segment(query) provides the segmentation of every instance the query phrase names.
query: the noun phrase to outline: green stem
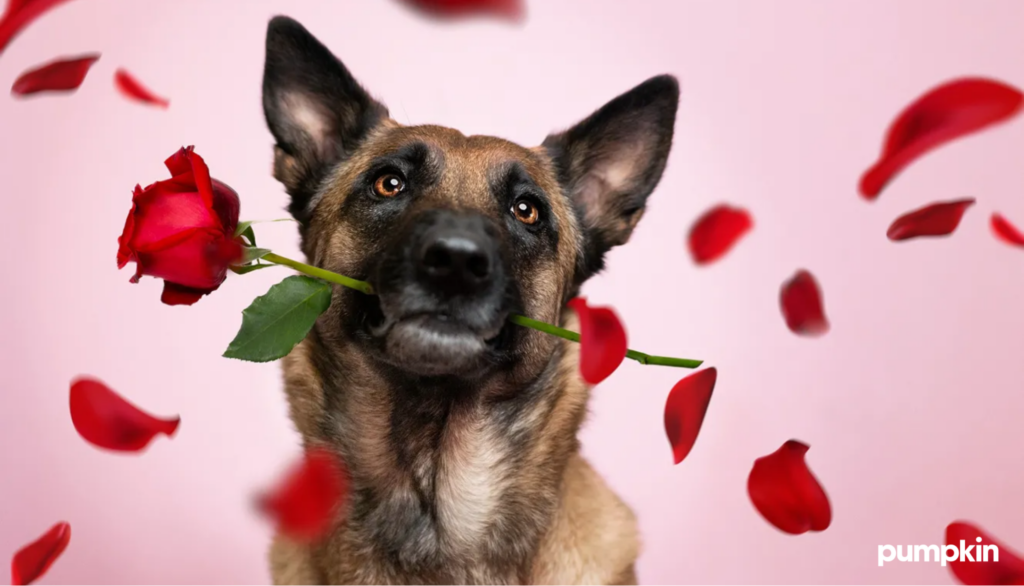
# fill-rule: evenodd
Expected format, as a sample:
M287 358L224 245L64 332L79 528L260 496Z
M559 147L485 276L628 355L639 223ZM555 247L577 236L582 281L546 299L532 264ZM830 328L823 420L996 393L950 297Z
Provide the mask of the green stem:
M374 294L373 288L369 283L355 279L280 256L274 253L268 253L262 257L263 260L277 264L288 266L302 273L353 289L357 290L369 295Z
M273 253L268 253L261 258L266 261L290 267L302 273L357 290L369 295L375 294L372 286L368 283L283 257ZM578 343L580 342L580 334L551 324L520 315L511 315L508 320L515 324ZM658 365L687 368L693 369L699 367L703 361L699 360L677 358L651 355L634 350L627 350L626 357L643 364Z

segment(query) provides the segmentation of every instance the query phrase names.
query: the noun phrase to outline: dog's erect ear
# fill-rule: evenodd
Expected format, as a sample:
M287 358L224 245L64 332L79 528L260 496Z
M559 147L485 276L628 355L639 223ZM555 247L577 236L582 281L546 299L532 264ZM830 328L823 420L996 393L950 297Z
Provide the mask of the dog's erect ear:
M299 23L287 17L277 16L270 21L267 32L263 92L264 113L270 130L276 140L274 168L274 176L284 184L292 199L289 210L300 222L308 219L307 206L327 172L345 157L350 155L369 131L388 116L388 111L362 88L340 61Z
M676 79L668 74L650 79L612 100L587 118L564 132L547 137L543 144L555 162L563 188L572 201L582 222L586 240L585 252L579 266L577 285L603 268L603 256L610 248L626 242L643 213L647 199L661 178L671 146L679 97L679 87Z

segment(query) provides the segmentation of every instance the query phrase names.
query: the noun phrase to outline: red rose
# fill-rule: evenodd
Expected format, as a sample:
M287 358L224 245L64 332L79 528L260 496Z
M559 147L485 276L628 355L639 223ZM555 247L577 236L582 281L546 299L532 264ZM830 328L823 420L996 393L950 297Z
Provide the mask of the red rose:
M172 175L171 179L157 182L145 188L135 187L132 205L122 234L119 238L118 267L122 268L130 261L136 262L136 272L130 281L134 283L144 274L164 279L165 285L161 300L168 305L191 305L207 294L217 289L226 277L229 266L241 258L242 248L234 235L238 222L240 203L237 193L226 185L210 177L208 167L191 146L174 153L165 163Z

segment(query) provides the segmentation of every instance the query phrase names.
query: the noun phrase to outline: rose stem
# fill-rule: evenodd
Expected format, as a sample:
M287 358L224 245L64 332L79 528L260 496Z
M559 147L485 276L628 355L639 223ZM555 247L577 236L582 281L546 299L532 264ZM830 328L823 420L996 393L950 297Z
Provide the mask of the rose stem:
M302 273L353 289L372 296L374 291L370 283L355 279L277 255L273 253L268 253L261 258L269 262L290 267ZM578 343L580 342L580 335L575 332L521 315L511 315L508 320L513 323L561 338ZM643 364L658 365L687 368L697 368L704 362L700 360L686 359L651 355L633 350L627 350L626 357Z

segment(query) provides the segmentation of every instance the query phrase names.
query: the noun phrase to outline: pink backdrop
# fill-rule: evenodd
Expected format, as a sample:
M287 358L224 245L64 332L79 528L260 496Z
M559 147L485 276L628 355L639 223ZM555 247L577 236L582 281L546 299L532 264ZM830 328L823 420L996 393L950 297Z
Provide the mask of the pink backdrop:
M130 269L116 271L115 249L134 185L165 177L161 161L181 145L195 144L216 175L242 193L244 219L283 218L284 192L270 176L271 138L264 126L259 95L266 21L277 12L295 16L331 47L403 123L438 123L533 144L649 76L671 71L683 84L676 143L665 176L632 243L611 255L608 271L585 288L592 301L616 306L637 349L707 359L721 374L697 447L683 464L673 467L662 424L663 401L682 371L628 363L597 390L583 438L585 453L638 513L646 547L638 569L642 583L950 583L949 570L933 563L876 565L878 544L941 544L946 523L965 517L1024 551L1024 392L1024 254L993 239L986 222L992 210L1024 224L1024 120L953 144L917 162L872 205L856 196L858 176L877 154L884 130L897 111L924 90L953 76L986 74L1024 85L1024 1L808 1L533 0L522 28L491 20L434 24L393 1L200 0L158 1L79 0L60 7L31 26L0 57L0 84L10 85L22 70L62 54L104 53L77 95L0 100L0 242L3 252L0 407L0 551L4 557L60 519L71 521L73 541L43 583L257 583L269 580L263 559L271 530L250 511L250 494L272 480L297 452L297 437L286 417L278 366L243 363L219 357L240 324L240 309L286 273L275 269L232 280L191 308L162 306L157 279L129 286ZM808 461L832 499L835 517L827 532L794 537L777 532L754 511L744 488L751 463L792 437L811 444ZM177 438L157 440L143 456L111 456L78 439L67 414L68 381L79 373L96 375L150 412L183 416ZM705 208L723 201L750 208L757 227L725 260L704 269L693 266L682 245L689 225ZM800 267L812 270L821 284L833 331L821 339L802 339L787 331L778 309L778 286ZM896 215L933 201L978 196L954 237L892 244L884 233ZM121 65L172 102L167 112L127 102L112 88L112 71ZM259 226L260 243L294 255L297 239L290 223Z

